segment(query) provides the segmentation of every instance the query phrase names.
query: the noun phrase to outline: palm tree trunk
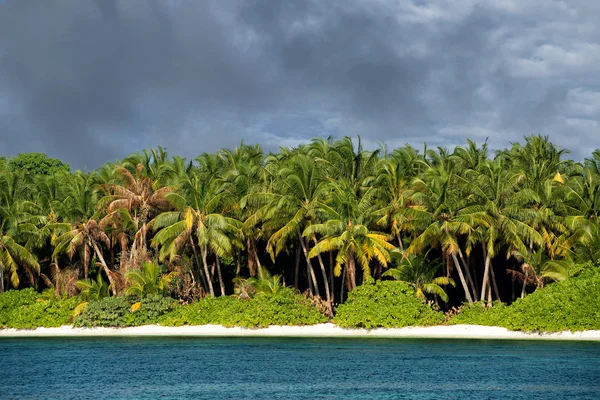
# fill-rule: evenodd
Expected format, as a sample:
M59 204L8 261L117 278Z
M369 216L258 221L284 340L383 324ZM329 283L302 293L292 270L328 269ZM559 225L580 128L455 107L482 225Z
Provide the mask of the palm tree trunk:
M398 242L400 250L402 251L404 250L402 241L401 237L399 233L396 233L396 238Z
M346 269L347 277L346 281L347 287L349 292L355 289L356 287L356 267L354 258L352 253L349 253L347 260L348 258L347 264L348 268Z
M330 270L329 268L330 288L330 290L332 301L334 301L335 293L334 288L335 290L334 281L334 275L333 271L334 267L333 260L333 253L331 250L329 253Z
M190 235L189 239L192 249L197 270L204 289L206 291L208 291L208 286L207 288L206 280L202 271L199 260L195 244L191 236ZM192 269L192 281L195 283L194 273Z
M493 285L494 293L498 301L501 302L501 298L500 297L496 279L493 267L491 267L490 270L492 283Z
M329 288L329 282L327 276L327 275L324 264L320 253L317 256L321 270L324 282L324 284L326 295L326 300L331 312L332 303L331 294ZM317 240L315 236L313 234L313 240L316 246Z
M294 285L297 290L299 290L298 282L299 276L299 271L301 255L300 247L297 247L296 250L295 270L294 273Z
M113 275L113 271L110 270L107 265L101 251L96 242L93 239L92 242L96 255L100 261L101 265L105 272L109 281L110 285L112 291L115 296L119 294L118 282L116 282Z
M458 260L456 256L456 254L452 253L451 255L454 262L455 266L457 269L466 298L470 305L473 305L473 301L463 273L462 269Z
M479 301L478 294L472 279L469 266L465 261L465 259L461 250L459 246L458 253L463 264L465 269L465 273L470 286L476 301Z
M4 293L4 272L3 268L0 267L0 293Z
M526 281L524 277L523 282L522 289L520 297L521 299L524 298L525 291L526 285Z
M306 259L308 272L309 285L313 283L314 283L314 292L316 296L320 296L319 291L318 285L314 271L312 267L312 264L308 255L308 250L305 242L299 231L298 230L298 234L301 246ZM311 281L312 278L312 283Z
M345 263L344 266L342 273L342 281L340 289L340 304L344 303L343 302L344 295L344 291L346 276L346 271L347 267Z
M489 284L490 270L491 260L491 256L489 252L488 252L485 244L483 244L483 248L485 256L485 265L482 285L480 298L484 300L485 296L486 290Z
M215 255L216 260L216 264L219 282L221 292L221 296L225 296L225 289L222 277L220 260L219 259L218 255Z
M205 246L204 245L201 249L202 258L204 270L205 273L208 286L210 295L214 298L215 297L212 282L212 278L209 271L207 261L207 250Z

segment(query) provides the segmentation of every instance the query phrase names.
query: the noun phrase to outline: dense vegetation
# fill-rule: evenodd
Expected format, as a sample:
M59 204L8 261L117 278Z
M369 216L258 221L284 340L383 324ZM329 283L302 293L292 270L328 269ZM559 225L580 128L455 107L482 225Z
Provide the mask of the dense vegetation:
M600 248L598 214L600 207L600 150L581 162L566 159L567 152L540 136L531 136L491 156L486 144L479 146L472 142L451 151L442 148L419 151L408 145L397 149L369 151L347 137L338 141L315 139L310 144L265 155L258 146L241 145L236 149L201 155L192 160L169 156L163 148L137 153L88 173L70 170L67 164L38 153L0 158L0 290L31 287L35 291L49 290L53 295L14 307L31 307L68 319L61 306L75 308L81 325L118 324L112 316L100 324L100 315L113 306L131 325L160 319L172 312L179 316L165 319L169 325L221 320L224 324L261 325L266 321L313 322L321 318L301 310L306 298L328 316L350 296L347 304L338 307L338 323L361 326L391 326L392 322L356 310L361 298L387 299L387 291L410 291L442 312L465 303L516 303L505 309L516 310L544 295L526 295L557 281L567 280L575 271L592 269L597 263ZM282 285L306 294L290 303L299 308L288 317L262 315L258 320L238 320L217 315L197 317L194 310L207 310L215 304L234 310L270 306L259 294L271 292L271 303L284 304L293 293L276 294ZM132 301L163 294L193 305L171 310L131 311ZM227 298L215 303L203 298L234 294L242 302ZM406 282L402 288L381 282L390 279ZM552 329L540 326L513 326L520 329ZM97 316L83 323L93 311Z
M444 319L443 313L435 311L428 305L414 295L414 289L404 282L384 281L372 282L366 282L350 293L347 302L338 307L334 322L342 327L363 328L395 328L409 326L419 326L438 325L442 323Z
M473 324L504 327L513 330L553 332L567 330L600 330L600 269L596 267L584 271L578 276L562 282L554 284L516 301L511 305L497 304L492 307L486 307L481 304L468 305L458 314L450 319L449 324Z

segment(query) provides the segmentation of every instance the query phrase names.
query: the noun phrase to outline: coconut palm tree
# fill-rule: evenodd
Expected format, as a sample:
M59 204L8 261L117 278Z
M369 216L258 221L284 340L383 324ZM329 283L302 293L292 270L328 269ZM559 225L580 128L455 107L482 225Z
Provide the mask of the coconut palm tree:
M454 287L456 286L453 279L445 276L436 276L442 265L443 264L438 260L427 262L427 254L420 256L410 255L405 258L403 252L393 252L393 258L397 265L389 269L383 273L383 277L390 277L394 279L408 283L415 288L415 294L418 298L425 299L427 294L433 295L441 298L444 302L448 302L449 298L442 286L450 285Z
M184 181L180 182L181 193L170 192L166 197L177 211L170 211L159 214L151 223L152 228L158 231L153 240L153 246L160 247L159 259L163 260L168 256L171 260L181 249L190 244L197 264L196 244L200 251L205 278L209 293L214 297L214 290L208 266L208 258L211 253L215 256L220 287L222 295L226 295L221 271L219 258L232 254L235 246L241 246L240 237L241 223L235 219L222 215L222 198L227 194L219 190L215 182L204 182L199 175L195 173L187 176Z
M137 258L143 259L147 258L147 238L150 220L161 212L169 209L170 205L165 194L172 192L172 187L155 187L151 179L145 175L145 167L141 164L136 165L135 175L123 166L116 167L115 172L121 179L121 183L109 183L102 186L107 195L100 200L99 206L106 209L106 215L100 222L101 226L125 232L132 231L133 237L129 251L129 261L132 267L137 268Z
M323 208L324 222L307 226L303 234L304 237L310 237L314 235L320 237L319 242L310 250L309 257L313 258L322 253L332 251L338 252L335 260L334 275L340 276L344 266L346 283L349 292L356 287L356 264L361 267L364 279L371 277L370 262L375 260L385 267L391 260L390 252L396 248L390 242L390 237L386 234L372 230L368 227L373 224L375 189L366 190L361 198L357 198L354 188L333 185L331 196L331 203Z

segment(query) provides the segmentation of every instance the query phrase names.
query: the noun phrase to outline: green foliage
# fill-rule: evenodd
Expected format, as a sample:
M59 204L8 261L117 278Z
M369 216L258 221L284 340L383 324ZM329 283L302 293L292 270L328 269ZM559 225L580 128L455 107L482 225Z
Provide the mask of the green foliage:
M70 168L69 165L57 159L48 157L46 154L40 153L23 153L9 160L9 169L14 172L20 172L27 175L50 175L61 172L69 172Z
M415 297L414 288L405 282L395 281L378 281L375 283L367 282L358 287L349 294L348 300L337 308L337 312L333 322L343 327L374 328L380 327L391 328L410 326L424 326L440 324L444 318L442 313L434 311L427 303Z
M74 308L80 300L76 298L64 299L56 297L49 297L38 294L32 288L19 291L12 290L0 295L0 326L7 328L30 329L38 327L57 327L71 323L71 315Z
M74 325L78 327L117 327L136 326L152 324L156 324L160 316L174 309L174 299L157 295L151 295L142 298L140 308L136 311L132 311L132 307L139 299L132 297L109 297L99 300L90 302L85 309L82 315L75 318Z
M109 291L109 287L103 279L101 273L98 273L95 281L90 279L80 280L76 282L76 286L79 291L80 289L80 296L83 300L87 301L92 300L99 300L106 297L110 295Z
M153 295L164 294L169 288L173 280L177 276L177 272L163 273L163 267L153 262L144 262L142 265L142 270L137 270L131 271L126 274L126 278L132 283L126 290L125 294L141 297L145 295Z
M565 281L552 284L531 294L509 306L497 304L488 309L480 304L476 304L471 307L466 307L458 314L450 319L449 324L473 324L505 327L512 330L554 332L568 330L572 331L600 329L600 308L598 307L600 295L600 268L592 267L584 270L579 276L571 278Z
M21 290L10 290L0 295L0 326L6 326L14 310L24 306L34 304L40 296L33 288L29 288Z
M231 297L224 297L212 298L206 297L193 304L177 308L172 312L161 317L159 322L163 325L171 326L192 325L219 324L229 327L233 326L252 327L266 327L270 325L311 325L326 322L327 318L321 314L311 305L310 301L296 294L290 288L282 288L271 296L258 296L249 300L242 300Z

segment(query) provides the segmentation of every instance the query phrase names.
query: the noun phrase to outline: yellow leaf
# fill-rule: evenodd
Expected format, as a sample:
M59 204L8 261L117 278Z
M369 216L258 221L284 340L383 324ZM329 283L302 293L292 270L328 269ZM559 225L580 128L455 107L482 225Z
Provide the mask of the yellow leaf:
M193 215L191 209L188 208L185 218L186 225L186 229L189 230L192 228L193 224Z
M141 302L138 302L134 303L131 307L131 311L132 313L138 311L141 307L142 303Z
M553 179L556 182L560 182L558 183L564 184L564 180L560 173L557 171Z

